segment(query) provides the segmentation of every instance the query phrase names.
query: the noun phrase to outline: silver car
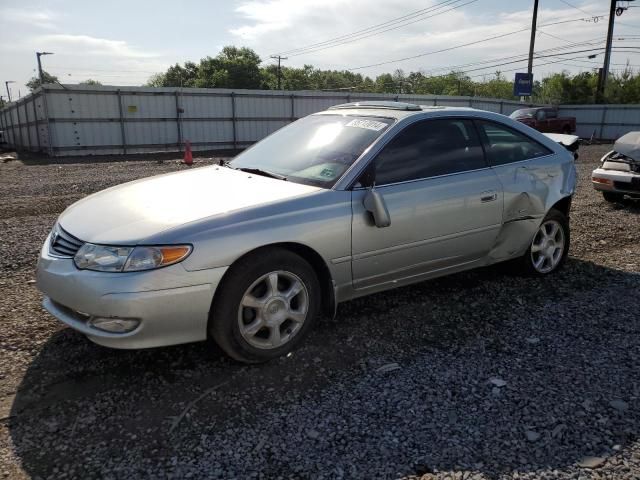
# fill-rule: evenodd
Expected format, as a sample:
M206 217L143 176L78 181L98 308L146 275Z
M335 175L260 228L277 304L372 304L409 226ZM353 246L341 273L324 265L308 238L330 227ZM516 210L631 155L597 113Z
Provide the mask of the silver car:
M321 312L333 316L339 303L353 298L481 266L512 260L524 274L547 275L561 267L569 250L569 211L576 180L573 154L557 142L506 116L472 109L421 106L390 102L364 102L337 106L298 120L269 136L228 163L134 181L91 195L68 208L59 218L42 249L37 269L37 283L44 295L44 306L51 314L100 345L121 348L143 348L213 339L233 358L246 362L266 361L292 350L303 338Z
M619 138L614 144L614 149L603 156L599 167L592 172L592 183L596 191L601 191L605 200L609 202L621 202L627 196L640 199L640 132L630 132Z

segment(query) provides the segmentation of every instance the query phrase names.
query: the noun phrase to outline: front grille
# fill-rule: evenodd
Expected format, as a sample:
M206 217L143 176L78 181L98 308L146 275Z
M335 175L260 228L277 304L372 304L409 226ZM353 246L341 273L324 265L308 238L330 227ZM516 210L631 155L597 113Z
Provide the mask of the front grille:
M53 255L72 258L82 246L85 243L73 236L58 226L55 226L50 241L50 250Z

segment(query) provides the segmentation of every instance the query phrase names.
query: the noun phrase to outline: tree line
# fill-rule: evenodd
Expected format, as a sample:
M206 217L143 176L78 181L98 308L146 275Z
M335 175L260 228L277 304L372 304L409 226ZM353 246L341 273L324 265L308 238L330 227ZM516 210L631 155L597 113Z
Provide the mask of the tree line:
M307 64L300 68L281 66L281 90L314 90L377 93L396 93L469 96L509 99L517 99L513 94L513 82L499 71L477 80L460 71L452 71L443 75L429 75L420 71L407 73L399 69L391 73L384 73L373 78L346 70L322 70ZM256 52L246 47L225 46L217 56L203 58L197 63L190 61L169 67L166 71L153 75L145 85L153 87L182 87L274 90L278 88L278 66L273 64L262 66L262 60ZM548 104L577 104L594 102L599 73L592 71L572 75L567 72L556 73L534 82L532 102ZM605 103L640 103L640 74L627 66L623 71L610 73L604 99ZM34 78L27 84L32 90L40 85L38 78ZM45 83L56 83L59 79L46 73ZM93 79L82 83L89 85L101 84Z

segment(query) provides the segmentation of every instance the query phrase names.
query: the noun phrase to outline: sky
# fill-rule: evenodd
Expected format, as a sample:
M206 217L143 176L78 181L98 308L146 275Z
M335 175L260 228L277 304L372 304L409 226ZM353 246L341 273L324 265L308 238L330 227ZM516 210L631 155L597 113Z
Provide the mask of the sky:
M91 78L110 85L142 85L154 74L173 64L215 55L226 45L246 46L255 50L265 63L272 62L270 55L327 41L431 7L439 8L421 16L411 17L401 27L337 46L289 53L284 65L299 67L308 64L321 68L350 69L371 77L398 69L436 74L446 73L451 67L481 62L488 63L460 68L476 79L488 78L498 69L511 79L515 71L526 71L526 60L494 68L504 57L528 54L530 31L525 30L488 41L480 41L530 27L533 0L448 0L446 5L438 7L444 0L191 0L181 2L158 0L111 0L106 2L67 0L0 0L0 88L9 79L13 98L27 94L26 82L36 74L36 51L50 51L55 55L42 57L44 68L65 83L76 83ZM540 0L536 48L539 55L550 54L544 50L565 46L565 53L605 46L607 18L592 18L608 14L607 0ZM622 70L627 61L640 72L640 8L630 8L616 19L614 50L611 70ZM535 59L533 72L536 79L564 70L575 73L602 66L603 50ZM467 46L438 53L430 53L463 44ZM586 57L591 53L599 53L593 60ZM401 25L387 24L382 30Z

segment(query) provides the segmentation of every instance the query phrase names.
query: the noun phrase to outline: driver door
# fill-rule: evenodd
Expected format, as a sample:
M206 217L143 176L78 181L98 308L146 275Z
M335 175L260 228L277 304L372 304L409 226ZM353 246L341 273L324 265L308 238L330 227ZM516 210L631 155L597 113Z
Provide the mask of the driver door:
M369 212L362 206L367 189L357 187L352 194L352 271L354 288L358 290L382 289L401 281L408 283L436 273L472 265L482 260L493 246L501 225L503 197L501 185L496 175L487 165L481 145L472 122L458 118L419 121L408 126L386 145L374 159L376 190L383 198L390 215L391 225L385 228L376 227Z

